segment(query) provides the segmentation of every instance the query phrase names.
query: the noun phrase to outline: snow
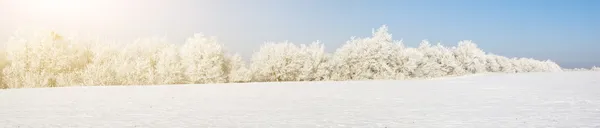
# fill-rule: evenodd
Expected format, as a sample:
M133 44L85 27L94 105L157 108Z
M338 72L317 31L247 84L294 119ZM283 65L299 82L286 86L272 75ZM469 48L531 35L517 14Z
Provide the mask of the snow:
M508 128L525 127L600 127L600 72L562 72L558 73L538 73L504 74L497 73L440 79L422 80L388 81L315 82L252 83L240 84L139 86L110 86L16 89L0 90L0 126L7 127L153 127L161 128L166 127L286 127L378 127L504 127Z

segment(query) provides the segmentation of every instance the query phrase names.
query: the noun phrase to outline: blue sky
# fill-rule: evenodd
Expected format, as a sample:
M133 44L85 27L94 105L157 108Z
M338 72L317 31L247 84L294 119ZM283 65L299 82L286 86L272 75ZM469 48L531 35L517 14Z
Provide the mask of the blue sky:
M166 36L175 43L180 43L197 32L218 37L230 51L240 53L245 57L250 57L252 52L257 50L264 41L283 41L288 40L295 43L309 43L318 39L326 45L328 51L332 52L353 36L362 37L370 36L372 29L386 24L396 40L403 39L406 45L414 47L423 39L448 45L454 45L461 40L474 40L484 51L510 57L527 57L544 60L550 58L566 68L600 66L600 2L595 0L432 0L300 0L264 0L260 1L232 0L174 0L170 1L148 0L110 1L95 5L93 9L71 13L45 14L57 16L36 16L32 13L22 13L23 10L3 0L0 3L0 17L3 17L0 26L0 39L4 40L18 28L50 28L62 31L76 31L101 35L109 39L131 40L141 37Z

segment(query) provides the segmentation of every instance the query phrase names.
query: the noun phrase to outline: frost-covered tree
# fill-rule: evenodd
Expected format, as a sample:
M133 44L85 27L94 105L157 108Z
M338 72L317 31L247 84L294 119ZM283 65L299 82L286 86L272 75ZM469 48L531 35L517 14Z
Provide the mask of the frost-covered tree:
M591 68L590 67L590 71L600 71L600 67L597 67L595 66Z
M437 50L440 55L438 55L438 61L441 65L443 72L445 72L444 76L451 76L462 75L466 73L466 71L456 57L453 52L455 48L447 48L442 45L439 43L433 48L437 49Z
M438 48L431 47L431 45L427 40L423 40L425 41L422 41L418 49L421 53L423 57L419 57L421 61L418 64L418 66L413 75L413 77L420 78L429 78L445 76L447 75L449 71L445 71L445 69L442 69L442 59L443 51L442 51Z
M548 60L544 61L540 61L528 58L524 58L516 59L516 58L511 60L514 68L515 70L515 72L559 72L563 71L561 67L559 65L552 61Z
M515 69L511 59L508 58L503 56L492 55L491 59L492 58L493 58L497 59L495 61L498 65L500 68L499 72L510 73L515 73L516 71L516 69Z
M478 48L476 44L471 41L467 40L460 42L454 52L456 58L461 64L465 70L469 73L477 73L486 72L486 57L485 52Z
M97 42L91 44L91 48L92 56L90 64L87 65L83 71L82 76L83 81L83 85L122 85L124 81L120 78L118 78L116 74L118 71L115 67L120 64L116 58L120 54L118 50L120 46L115 43L109 42Z
M89 49L83 44L81 44L71 38L65 38L58 34L52 32L49 34L36 35L30 39L26 39L18 36L11 37L8 43L6 58L10 63L3 71L3 80L8 88L30 87L51 87L64 86L76 84L80 84L81 80L79 76L82 69L89 63L90 55Z
M590 69L593 71L600 71L600 67L597 67L595 66Z
M182 59L179 54L179 50L177 46L173 44L170 44L165 47L161 48L155 56L157 60L156 61L155 69L156 73L156 83L159 84L181 84L185 83L184 67L181 61Z
M226 67L225 58L225 53L222 45L218 43L215 37L207 37L201 34L196 34L192 37L187 39L186 43L182 46L180 55L182 59L182 64L185 69L184 74L186 78L186 83L202 84L205 83L223 83L227 81L227 75L225 71Z
M542 70L542 65L539 64L542 64L537 61L529 58L523 58L519 59L520 63L518 64L522 64L520 66L523 72L540 72L538 71Z
M260 48L260 50L253 55L251 68L253 73L253 79L257 81L307 81L324 80L329 77L329 69L328 57L325 53L323 45L318 42L314 42L309 45L303 45L298 46L286 41L281 43L267 43Z
M230 56L226 58L227 62L228 78L228 82L236 83L247 82L251 81L251 76L250 71L246 66L246 65L239 54L235 54L232 56Z
M372 32L372 37L362 38L352 38L332 54L325 53L323 44L316 42L306 45L295 45L289 42L277 43L268 43L262 46L259 51L255 52L248 67L239 55L228 55L223 49L223 45L219 44L215 38L197 34L190 38L181 46L169 44L163 39L152 38L148 39L142 39L129 43L100 42L99 40L85 40L71 36L67 38L55 33L38 35L33 37L15 36L9 40L4 56L0 51L0 78L0 88L45 87L50 87L80 85L141 85L164 84L191 84L237 82L305 81L334 80L363 80L386 79L427 78L462 75L470 73L493 72L518 73L523 72L559 72L564 70L557 64L549 60L543 61L526 58L509 58L492 54L487 54L478 48L476 44L470 41L460 41L457 47L446 47L439 44L433 46L424 40L417 48L405 47L401 41L393 41L385 25ZM590 70L600 70L596 66Z
M523 62L526 62L522 60L525 58L518 59L520 58L512 58L510 62L512 63L513 68L516 74L517 73L527 72L527 68L525 67L527 64Z
M398 57L396 58L398 45L395 45L392 40L392 35L387 32L388 30L386 26L383 26L377 30L373 32L373 36L370 38L365 38L361 39L353 38L335 52L333 57L334 69L332 76L332 80L358 80L381 79L396 79L403 78L402 74L396 72L393 62L396 62Z
M301 60L299 52L300 50L297 46L292 43L286 41L281 43L277 43L269 42L264 44L258 51L253 54L251 67L253 76L253 80L258 81L296 81L300 73L300 70L305 60Z
M123 49L119 53L119 55L115 57L115 69L117 77L122 80L121 84L130 85L148 85L157 84L157 78L156 65L158 61L157 56L164 47L166 47L166 43L164 43L165 39L140 39L125 45Z
M584 68L574 68L572 69L564 69L562 70L572 72L581 71L592 71L592 68L588 69Z
M329 78L331 71L331 66L329 62L331 56L327 54L323 45L318 40L308 45L301 44L299 52L300 56L300 60L305 60L300 71L298 78L298 80L303 81L317 81L330 79Z
M561 67L556 63L555 62L550 60L547 60L543 62L545 67L543 71L542 69L542 72L561 72L563 71Z
M490 72L501 72L503 67L502 67L503 65L501 63L502 60L499 60L501 56L500 56L493 54L488 54L486 57L487 71Z
M1 52L0 50L0 89L8 88L8 87L5 83L3 79L4 77L4 73L2 73L2 71L6 66L9 63L6 57L6 52L2 50Z
M553 68L551 64L554 62L548 62L540 61L528 58L521 58L519 59L513 61L515 61L514 63L517 68L517 72L542 72L547 71L545 72L553 71Z
M415 77L415 72L417 68L421 62L424 55L417 49L413 48L405 48L401 47L399 50L396 61L400 63L396 68L396 72L400 75L406 77Z

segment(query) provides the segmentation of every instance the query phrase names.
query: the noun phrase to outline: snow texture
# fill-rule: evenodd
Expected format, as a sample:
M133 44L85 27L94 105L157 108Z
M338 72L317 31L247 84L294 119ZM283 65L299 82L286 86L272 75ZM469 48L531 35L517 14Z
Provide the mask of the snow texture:
M273 127L282 128L305 127L438 127L474 127L478 128L499 127L511 128L540 127L562 127L566 128L583 127L600 127L600 72L573 72L505 74L497 73L426 80L326 82L294 82L192 85L142 86L102 86L47 88L13 89L0 90L0 127L97 127L101 128L110 127L252 127L260 128Z

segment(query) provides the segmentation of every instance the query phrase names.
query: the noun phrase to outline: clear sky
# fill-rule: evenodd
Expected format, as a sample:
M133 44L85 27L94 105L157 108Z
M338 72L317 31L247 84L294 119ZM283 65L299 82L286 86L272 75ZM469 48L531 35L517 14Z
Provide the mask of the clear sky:
M460 40L474 40L484 51L510 57L529 57L542 60L551 59L566 68L600 66L600 1L596 0L388 0L258 0L254 1L248 0L60 0L48 3L39 2L45 0L0 0L0 40L6 40L16 29L53 29L66 32L77 31L84 33L99 34L109 39L130 40L140 37L166 36L175 43L180 43L197 32L218 37L230 51L241 53L244 57L248 57L266 41L283 41L288 40L295 43L309 43L318 39L326 45L328 51L332 52L353 36L361 37L370 36L372 28L377 28L385 24L389 26L389 30L397 40L403 39L406 45L414 47L423 39L448 45L455 45Z

